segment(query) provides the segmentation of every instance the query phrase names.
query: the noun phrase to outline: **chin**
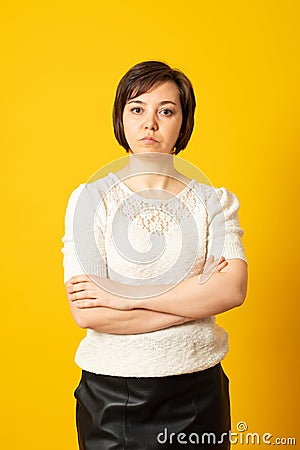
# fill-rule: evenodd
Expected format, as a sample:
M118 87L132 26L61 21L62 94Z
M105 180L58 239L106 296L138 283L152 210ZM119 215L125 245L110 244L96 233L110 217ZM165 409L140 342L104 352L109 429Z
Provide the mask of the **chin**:
M150 149L147 149L143 150L130 150L131 155L132 154L150 158L157 157L161 155L168 155L172 156L171 151L167 152L162 151L158 150Z

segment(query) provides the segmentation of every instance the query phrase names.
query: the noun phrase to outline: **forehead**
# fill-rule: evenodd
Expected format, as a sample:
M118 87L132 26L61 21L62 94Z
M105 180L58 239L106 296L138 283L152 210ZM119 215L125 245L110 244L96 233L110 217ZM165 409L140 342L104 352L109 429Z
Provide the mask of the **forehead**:
M155 85L149 90L141 94L137 95L133 95L128 101L134 99L138 99L146 102L147 101L170 100L174 101L179 100L179 91L177 86L175 82L171 81L166 81Z

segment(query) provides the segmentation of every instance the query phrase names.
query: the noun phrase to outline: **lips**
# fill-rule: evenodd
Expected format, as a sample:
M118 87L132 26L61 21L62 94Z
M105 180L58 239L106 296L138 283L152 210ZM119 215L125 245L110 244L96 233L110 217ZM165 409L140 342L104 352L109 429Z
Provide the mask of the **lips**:
M151 136L147 136L149 135L146 136L140 140L147 142L159 142Z

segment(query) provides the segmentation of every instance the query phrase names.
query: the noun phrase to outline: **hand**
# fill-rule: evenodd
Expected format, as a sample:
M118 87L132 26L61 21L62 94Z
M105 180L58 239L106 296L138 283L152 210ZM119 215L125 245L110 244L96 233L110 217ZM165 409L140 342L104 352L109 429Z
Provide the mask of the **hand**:
M228 261L226 260L225 260L224 256L221 256L219 261L216 267L216 271L220 271L219 272L223 269L228 265ZM212 263L214 260L214 259L213 255L208 259L212 258Z
M109 283L113 284L113 281L101 277L91 276L83 274L71 278L66 285L66 289L69 301L73 303L78 308L83 308L104 307L126 311L134 308L134 306L130 300L113 294L109 289Z
M214 259L215 259L213 255L211 255L207 260L205 264L199 277L199 283L203 283L204 282L215 272L219 272L223 269L228 265L228 261L225 260L224 256L221 256L216 266L216 263Z

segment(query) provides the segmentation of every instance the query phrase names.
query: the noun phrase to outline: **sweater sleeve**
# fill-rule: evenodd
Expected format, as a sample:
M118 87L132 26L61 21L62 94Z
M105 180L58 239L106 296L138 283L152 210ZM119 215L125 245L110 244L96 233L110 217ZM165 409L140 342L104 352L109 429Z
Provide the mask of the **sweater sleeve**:
M107 277L107 272L104 239L105 208L99 190L91 184L84 183L79 185L71 194L68 201L65 216L65 231L64 235L61 239L64 245L61 250L63 254L64 284L73 276L85 274Z
M223 256L227 259L235 258L239 258L247 262L242 241L242 237L244 233L243 229L240 227L238 213L240 206L237 196L223 187L218 188L211 188L207 203L208 221L208 257L212 255L216 258Z

